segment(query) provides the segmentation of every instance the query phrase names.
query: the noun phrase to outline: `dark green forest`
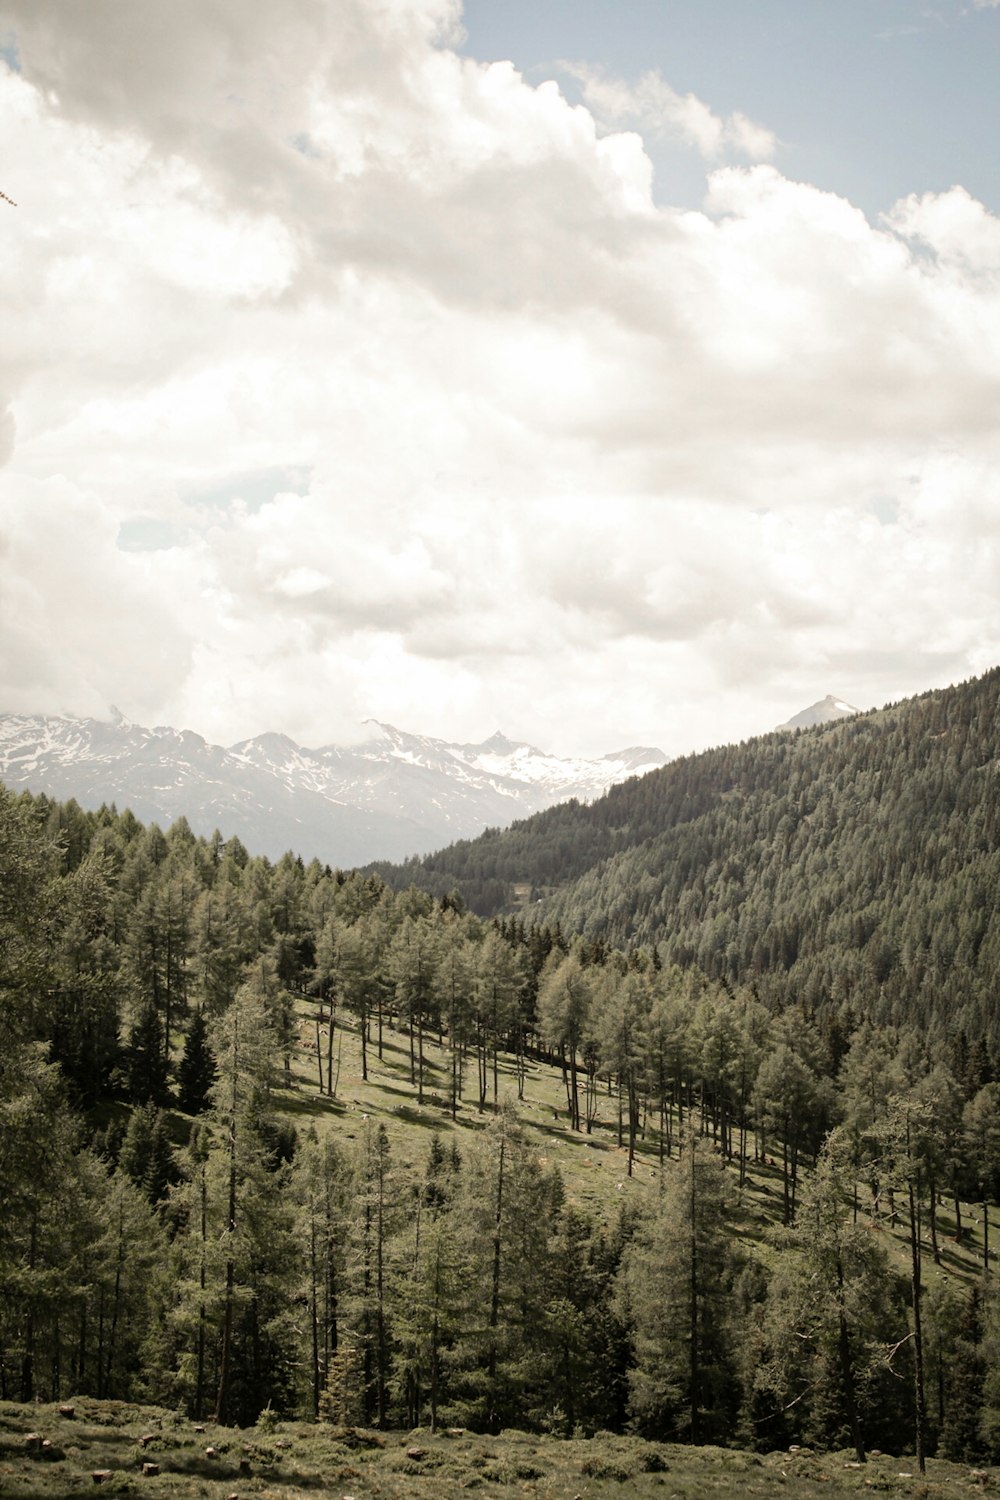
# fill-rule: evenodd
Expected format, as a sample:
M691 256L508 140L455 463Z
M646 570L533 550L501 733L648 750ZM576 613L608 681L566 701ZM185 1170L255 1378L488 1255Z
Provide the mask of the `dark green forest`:
M518 1427L567 1435L607 1430L767 1449L797 1443L986 1459L1000 1458L1000 1317L991 1242L1000 1177L1000 1099L994 1010L997 672L979 681L839 725L695 756L619 788L593 807L567 806L400 872L337 871L287 855L273 864L231 840L142 826L128 813L0 792L0 1400L60 1399L70 1394L147 1401L245 1425L269 1411L381 1427L457 1423L483 1432ZM584 1208L543 1156L522 1107L528 1068L551 1075L561 1128L582 1141L611 1129L627 1175L642 1166L648 1193ZM356 1116L349 1132L332 1108L346 1035L363 1079L393 1046L405 1061L400 1099L437 1112L414 1157L388 1117ZM527 882L544 895L528 909L474 913L489 886ZM748 1206L764 1173L775 1183L774 1216L751 1230Z
M678 760L642 778L632 778L592 805L569 803L399 868L377 867L393 885L416 884L437 894L458 888L472 909L485 916L515 909L515 884L532 889L531 916L610 947L656 946L661 958L730 985L749 984L767 1004L889 1025L918 1025L944 1040L960 1031L1000 1052L1000 1009L996 1002L1000 955L1000 668L978 679L831 725L765 737Z

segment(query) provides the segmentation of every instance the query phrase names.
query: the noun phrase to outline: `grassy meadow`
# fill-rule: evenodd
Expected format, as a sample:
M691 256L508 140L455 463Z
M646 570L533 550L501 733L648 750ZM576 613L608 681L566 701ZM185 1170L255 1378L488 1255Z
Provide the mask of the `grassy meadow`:
M346 1142L358 1138L366 1117L387 1127L396 1166L422 1175L433 1132L459 1147L486 1124L492 1111L492 1060L487 1105L479 1109L475 1059L471 1054L466 1066L464 1094L453 1123L450 1108L450 1057L429 1032L424 1037L425 1076L423 1105L411 1080L409 1040L406 1030L384 1025L382 1059L377 1058L374 1022L368 1050L368 1079L362 1080L360 1041L353 1016L337 1012L333 1048L334 1096L319 1093L314 1004L301 1000L297 1013L297 1042L290 1057L290 1085L278 1088L278 1109L301 1132L313 1127ZM627 1123L620 1142L618 1094L603 1081L599 1085L597 1116L591 1134L571 1130L561 1069L533 1060L524 1061L524 1100L518 1100L516 1059L500 1053L498 1064L498 1097L510 1099L544 1169L558 1168L570 1203L598 1217L609 1218L622 1202L642 1203L657 1193L663 1172L655 1118L650 1118L644 1138L638 1139L632 1178L628 1176ZM782 1176L780 1164L769 1156L764 1160L749 1160L742 1192L733 1168L728 1216L734 1233L767 1257L767 1232L782 1222ZM956 1244L953 1204L942 1200L937 1217L940 1266L926 1258L923 1275L928 1286L941 1277L975 1278L981 1273L983 1246L980 1204L962 1204L962 1242ZM882 1220L872 1231L885 1236L903 1271L908 1274L910 1252L906 1221L901 1214L895 1227ZM1000 1238L1000 1213L990 1220L991 1262ZM859 1212L863 1215L870 1201L866 1185L859 1185ZM327 1032L320 1030L325 1087L327 1080ZM675 1155L679 1128L673 1120Z
M293 1497L348 1500L447 1500L467 1493L548 1500L698 1500L705 1496L856 1496L874 1491L945 1500L1000 1486L1000 1472L932 1459L921 1476L911 1454L875 1454L860 1468L851 1452L813 1452L804 1447L770 1454L662 1443L608 1434L569 1440L515 1432L481 1436L465 1430L380 1432L272 1419L269 1411L250 1429L197 1425L181 1413L120 1402L71 1397L73 1416L62 1415L58 1405L0 1404L0 1495L5 1500L39 1500L79 1494L144 1495L182 1500L289 1500ZM449 1104L450 1058L434 1037L425 1036L424 1102L411 1081L407 1031L385 1024L380 1060L373 1023L366 1081L362 1079L360 1039L353 1016L338 1016L332 1045L335 1094L318 1090L316 1005L303 998L298 1003L294 1044L276 1092L279 1113L303 1134L312 1128L346 1143L359 1138L367 1119L386 1125L396 1170L422 1177L433 1132L463 1151L492 1115L492 1064L486 1108L479 1109L474 1056L467 1062L464 1093L453 1122ZM502 1056L498 1063L498 1098L510 1098L543 1166L559 1168L569 1202L607 1218L622 1204L652 1200L664 1176L654 1120L638 1143L634 1174L628 1177L626 1144L619 1144L617 1094L602 1083L591 1135L570 1130L561 1071L535 1060L524 1062L524 1098L518 1101L516 1061ZM773 1254L767 1234L782 1222L781 1172L777 1162L750 1160L742 1193L732 1170L729 1216L733 1231L763 1257ZM976 1205L963 1205L965 1238L956 1245L953 1219L941 1208L938 1221L941 1265L925 1260L926 1284L947 1276L971 1280L981 1272L982 1241ZM909 1248L903 1218L894 1230L884 1224L872 1231L886 1236L904 1271ZM173 1115L174 1138L184 1140L189 1120ZM327 1087L327 1035L322 1025L319 1038Z
M781 1496L794 1500L887 1492L927 1500L954 1500L992 1486L994 1472L930 1459L922 1477L909 1456L874 1455L862 1470L849 1452L815 1454L807 1450L759 1455L730 1450L645 1442L638 1438L601 1435L589 1440L562 1440L510 1432L485 1437L462 1431L391 1433L299 1423L262 1421L253 1429L199 1427L185 1418L160 1409L86 1399L76 1402L73 1418L61 1416L58 1406L0 1405L0 1494L7 1500L47 1500L80 1494L147 1495L153 1500L307 1500L454 1500L467 1494L560 1500L698 1500L704 1496ZM50 1444L49 1448L26 1447L33 1434ZM143 1473L143 1465L156 1465L157 1473Z

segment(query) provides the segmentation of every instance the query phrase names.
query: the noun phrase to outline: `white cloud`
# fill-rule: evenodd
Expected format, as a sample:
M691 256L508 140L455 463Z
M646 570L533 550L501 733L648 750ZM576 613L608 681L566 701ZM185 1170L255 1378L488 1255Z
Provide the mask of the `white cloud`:
M141 14L110 0L79 10L0 0L0 23L16 30L23 74L0 70L6 189L20 203L3 225L0 439L1 707L99 712L113 700L135 719L185 725L227 742L270 726L315 744L351 733L366 715L470 739L497 726L568 752L636 740L676 749L765 728L830 689L863 704L983 667L997 654L1000 345L999 222L962 189L907 199L876 227L848 203L760 164L774 140L740 115L724 119L650 74L638 94L604 79L588 107L571 105L553 83L532 88L509 64L475 64L447 48L460 16L451 0L296 0L276 15L229 0L148 0ZM614 125L673 131L712 161L757 160L712 171L700 213L657 207L641 134Z
M658 70L646 71L633 85L586 64L565 62L561 67L580 83L586 104L605 125L631 126L646 134L664 137L694 148L709 162L730 154L754 161L770 160L775 154L777 142L773 132L739 112L721 118L692 93L679 94L662 77Z

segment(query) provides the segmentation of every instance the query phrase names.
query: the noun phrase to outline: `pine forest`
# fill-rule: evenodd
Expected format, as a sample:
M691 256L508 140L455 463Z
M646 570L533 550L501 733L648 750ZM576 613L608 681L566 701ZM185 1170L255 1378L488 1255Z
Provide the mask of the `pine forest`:
M976 681L841 723L695 755L616 788L593 805L570 804L400 868L340 871L288 855L272 864L231 839L139 824L128 812L0 792L0 1402L142 1402L221 1429L297 1419L346 1431L525 1432L576 1441L600 1434L755 1452L840 1451L857 1467L878 1451L975 1464L1000 1462L1000 1025L995 994L1000 968L1000 671Z

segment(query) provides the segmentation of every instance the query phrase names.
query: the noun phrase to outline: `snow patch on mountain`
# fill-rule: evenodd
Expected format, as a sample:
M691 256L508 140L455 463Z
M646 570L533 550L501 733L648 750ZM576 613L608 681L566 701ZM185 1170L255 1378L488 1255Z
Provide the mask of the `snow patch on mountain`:
M793 731L799 728L811 727L858 714L861 710L851 705L844 700L829 694L776 727L778 731Z
M378 721L368 721L369 737L359 745L304 748L283 734L267 732L228 747L212 745L192 731L134 725L113 708L109 721L0 714L0 781L96 809L102 802L130 808L139 819L167 825L183 814L196 833L237 836L252 850L276 859L287 849L342 867L421 854L568 799L594 800L614 783L666 764L662 751L636 746L595 759L557 757L497 732L481 744L455 744L410 733Z

